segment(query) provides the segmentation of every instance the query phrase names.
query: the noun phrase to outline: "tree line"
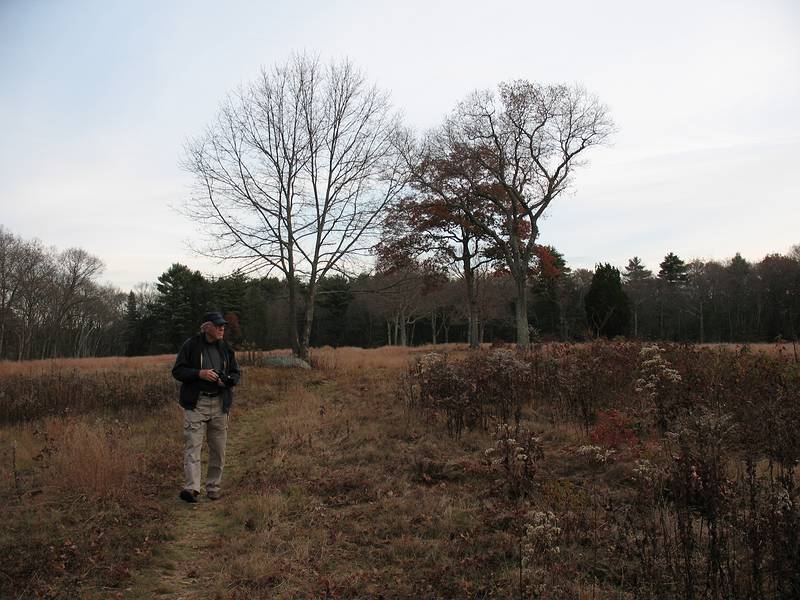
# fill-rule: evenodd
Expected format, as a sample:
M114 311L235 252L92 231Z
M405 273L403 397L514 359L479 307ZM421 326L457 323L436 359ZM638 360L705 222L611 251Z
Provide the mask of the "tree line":
M303 323L305 306L291 310L287 280L274 277L252 277L239 272L212 278L181 264L173 264L154 282L140 284L127 293L100 281L104 263L78 247L59 251L0 229L0 359L17 360L72 356L140 355L176 352L183 340L197 330L201 316L209 309L222 310L229 322L227 337L241 350L291 348L291 322ZM635 256L621 269L604 262L592 270L570 268L556 248L536 245L529 275L527 316L533 341L582 341L600 336L693 342L767 342L796 339L800 325L800 245L783 254L769 254L758 262L749 262L738 254L728 261L684 261L672 252L651 270ZM357 276L332 275L319 279L314 318L309 337L311 346L377 346L478 341L482 343L515 341L518 328L514 277L488 261L476 267L470 294L464 279L431 259L390 261L378 249L375 269Z
M634 256L622 270L604 263L591 270L570 268L556 248L536 245L528 286L527 317L533 341L585 341L599 336L692 342L767 342L796 339L800 324L800 245L785 254L769 254L758 262L749 262L738 254L726 262L693 260L686 262L670 251L653 271ZM474 296L468 293L466 280L427 260L388 264L378 254L376 268L357 277L327 276L318 280L314 321L309 334L310 346L375 346L460 342L515 342L517 331L516 283L509 273L488 263L477 268L473 278ZM292 312L286 280L273 277L249 277L238 272L223 277L207 278L183 265L174 264L151 285L129 293L123 313L127 354L174 352L187 335L196 330L200 316L209 308L221 309L230 323L228 337L240 348L274 349L291 347L291 322L302 324L306 313L304 306ZM296 282L302 294L304 283Z
M0 226L0 359L24 360L60 356L90 356L119 354L122 348L120 342L122 330L120 303L125 296L113 286L99 283L98 279L104 268L102 261L79 248L71 248L61 251L46 247L36 240L24 240Z
M725 263L682 260L671 252L654 272L634 257L623 271L603 263L593 271L569 268L558 250L538 243L542 217L574 182L592 149L608 142L616 128L605 106L581 86L513 80L470 93L434 129L418 133L407 127L391 106L388 93L377 88L351 63L297 55L260 73L260 78L230 94L204 132L186 143L183 164L195 183L185 209L203 231L204 254L231 261L233 275L209 279L183 265L173 264L154 285L144 285L125 296L96 282L103 263L77 248L59 253L10 237L6 278L1 285L0 356L23 358L122 351L133 354L174 351L211 305L230 315L229 334L234 341L260 348L287 347L305 359L311 346L326 344L368 346L466 340L472 348L485 341L512 340L522 349L537 339L575 340L598 336L707 341L751 341L797 337L797 253L771 255L752 265L739 256ZM37 281L48 288L38 295ZM377 266L363 274L365 263ZM29 258L34 267L20 267Z

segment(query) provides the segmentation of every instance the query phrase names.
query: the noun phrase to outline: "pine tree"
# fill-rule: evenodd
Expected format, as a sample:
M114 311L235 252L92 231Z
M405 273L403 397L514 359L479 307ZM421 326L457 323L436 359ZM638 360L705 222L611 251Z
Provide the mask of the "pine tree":
M158 321L163 342L162 351L176 352L183 341L196 330L203 314L210 308L210 285L199 271L193 271L184 265L175 263L159 277L156 286L159 294L156 300L155 315Z
M688 267L678 256L670 251L661 263L658 278L660 283L659 290L659 334L660 338L680 336L681 328L681 314L685 300L683 296L685 285L688 280ZM670 331L671 335L667 336L666 324L668 320L674 324Z
M565 314L566 295L566 280L572 270L567 265L563 255L552 246L544 245L536 245L536 263L532 273L532 294L529 304L529 320L533 322L541 334L557 337L562 340L566 340L568 327Z
M639 316L641 307L650 295L649 292L652 285L652 271L646 269L639 256L635 256L629 260L624 276L625 281L625 289L631 299L631 305L633 313L633 337L639 337Z
M125 327L124 332L125 356L133 356L141 354L140 331L141 315L137 305L136 297L134 292L130 291L128 296L124 315Z
M756 311L747 309L752 307L750 300L753 296L753 279L752 275L753 269L752 265L737 252L725 269L725 282L724 289L726 300L728 334L729 340L746 340L756 329L749 322Z
M632 257L634 258L629 259L628 264L625 268L625 272L624 276L626 283L638 282L652 277L652 271L646 269L640 258L637 256Z
M630 316L630 302L622 287L621 275L618 269L607 263L597 265L590 287L585 299L585 307L589 324L594 330L596 336L604 336L610 338L626 333Z
M662 280L671 284L678 284L686 282L688 278L687 272L688 268L684 261L671 252L666 255L664 259L660 264L660 270L657 276Z

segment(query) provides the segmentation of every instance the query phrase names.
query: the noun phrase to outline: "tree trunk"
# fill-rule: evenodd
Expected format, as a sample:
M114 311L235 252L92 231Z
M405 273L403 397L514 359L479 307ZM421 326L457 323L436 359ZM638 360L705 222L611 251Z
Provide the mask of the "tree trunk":
M315 306L316 286L314 283L309 283L303 321L303 332L298 357L307 361L309 356L310 342L310 338L312 330L314 311Z
M25 337L23 332L22 334L18 334L17 338L18 338L17 361L22 361L24 348L24 341Z
M300 355L300 347L297 323L297 286L294 278L292 274L286 279L289 287L289 309L288 322L290 342L293 355L299 357Z
M435 309L431 314L431 322L432 340L432 344L435 345L437 344L437 332L436 313Z
M527 273L514 273L516 289L515 313L517 336L517 347L523 350L528 349L530 345L530 335L527 310Z
M702 345L705 341L704 318L704 311L702 302L700 302L699 309L699 316L700 338L700 342Z
M399 329L400 336L400 340L399 345L404 347L407 346L407 333L405 312L406 311L402 310L398 317L397 321Z
M470 309L468 335L469 349L477 349L480 345L480 323L478 319L478 315L472 311L472 306Z
M466 242L463 257L464 279L467 290L468 308L468 340L470 349L478 349L480 344L479 331L479 321L477 297L477 291L475 283L475 278L467 245Z

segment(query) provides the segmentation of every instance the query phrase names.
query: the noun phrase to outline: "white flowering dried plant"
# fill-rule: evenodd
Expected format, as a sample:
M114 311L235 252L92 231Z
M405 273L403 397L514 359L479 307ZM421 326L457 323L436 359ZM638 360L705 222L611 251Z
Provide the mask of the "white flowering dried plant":
M527 523L524 527L521 546L522 564L526 567L534 563L540 562L560 553L559 543L561 534L558 518L551 511L534 511L528 514Z
M583 445L576 449L576 454L586 458L591 462L598 465L604 465L613 461L616 454L616 450L609 448L604 448L600 446L592 445Z
M656 478L658 473L656 468L650 460L646 459L639 459L635 461L632 471L635 480L643 484L651 484Z
M638 416L647 421L655 414L663 433L665 429L668 417L667 413L669 409L668 404L676 388L682 381L681 375L662 354L664 349L655 344L643 346L640 352L641 363L639 369L639 376L635 382L634 389L640 396L642 400Z
M541 438L536 436L522 427L514 428L506 423L499 425L495 433L495 441L493 446L485 450L484 454L488 464L500 470L508 486L510 495L515 499L525 495L532 485L538 468L538 462L543 456L543 451Z

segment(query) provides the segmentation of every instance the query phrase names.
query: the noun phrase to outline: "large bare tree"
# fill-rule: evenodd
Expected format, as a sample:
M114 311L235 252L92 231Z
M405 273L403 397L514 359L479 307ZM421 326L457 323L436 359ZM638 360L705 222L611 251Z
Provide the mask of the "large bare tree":
M441 127L430 133L416 148L414 159L410 161L416 184L439 196L458 211L493 247L494 254L508 269L515 283L515 314L518 346L525 348L530 342L527 308L528 280L539 231L539 221L553 201L567 190L586 150L607 140L614 128L605 106L581 87L560 85L548 86L521 80L499 84L497 93L490 91L475 92L462 101Z
M387 95L374 86L348 61L325 64L306 56L295 56L285 63L263 71L259 79L229 98L205 134L187 143L185 167L196 176L197 189L189 204L189 213L207 227L209 244L202 249L211 256L240 261L245 271L280 272L288 282L290 312L289 325L293 352L307 358L318 282L332 271L343 271L373 243L379 214L405 184L394 142L398 119L391 111ZM292 317L302 310L302 324Z

